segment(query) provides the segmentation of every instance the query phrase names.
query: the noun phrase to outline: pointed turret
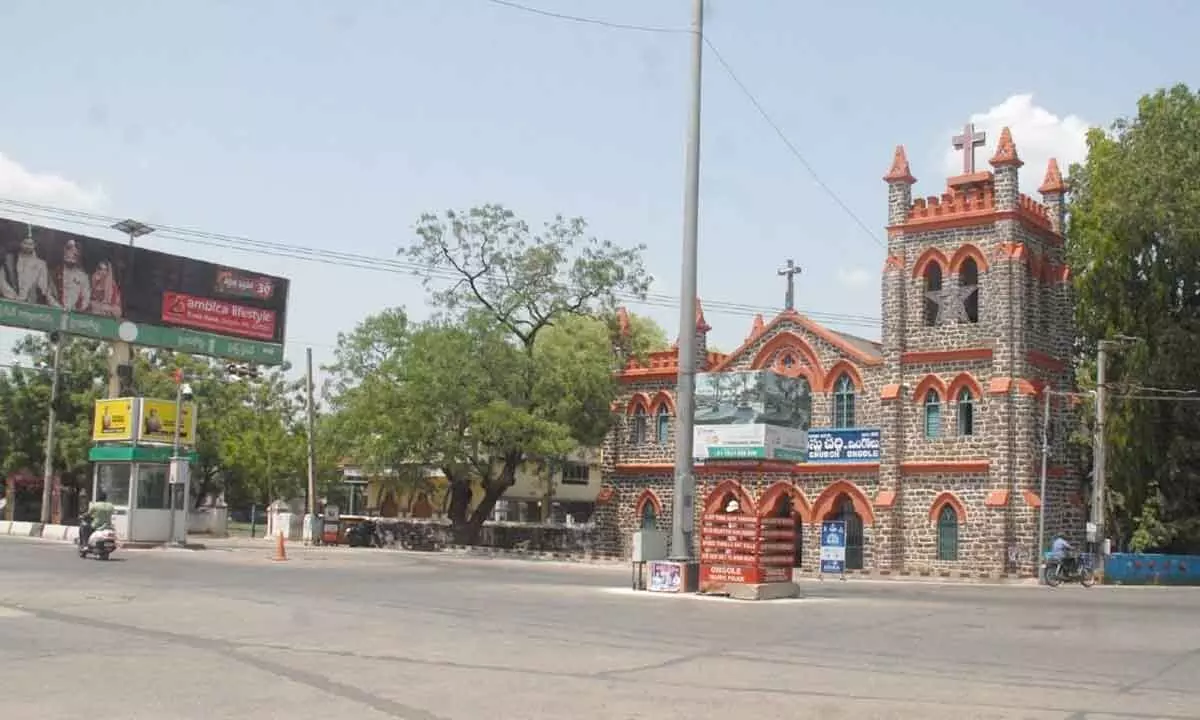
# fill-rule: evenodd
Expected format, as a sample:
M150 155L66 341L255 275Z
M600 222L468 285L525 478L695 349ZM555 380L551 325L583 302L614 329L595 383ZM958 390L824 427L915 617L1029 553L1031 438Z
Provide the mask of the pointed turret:
M990 160L990 164L994 167L1003 167L1008 166L1019 167L1023 165L1023 161L1019 158L1016 147L1011 134L1010 128L1004 127L1001 132L995 153Z
M916 180L912 174L905 150L903 145L897 145L895 149L892 163L888 172L882 179L888 183L888 226L904 224L908 219L912 202L912 187Z

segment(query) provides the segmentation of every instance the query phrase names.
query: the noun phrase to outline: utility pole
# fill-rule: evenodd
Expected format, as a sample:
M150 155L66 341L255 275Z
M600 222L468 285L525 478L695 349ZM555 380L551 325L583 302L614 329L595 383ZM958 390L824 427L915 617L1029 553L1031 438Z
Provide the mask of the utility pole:
M186 515L188 504L186 477L188 470L187 460L180 455L181 437L183 422L183 398L185 391L184 377L182 369L176 369L174 378L177 386L175 406L175 420L173 440L173 450L171 460L171 468L168 480L169 500L169 530L168 543L184 545L175 541L176 519L176 488L181 485L185 490L182 503L185 514L185 521L184 533L186 537Z
M1050 418L1052 390L1048 387L1043 390L1044 397L1043 418L1043 434L1042 453L1040 473L1040 499L1038 525L1038 583L1042 582L1045 575L1045 521L1047 498L1047 484L1048 462L1050 451Z
M674 488L672 511L671 560L691 561L695 486L693 444L695 376L697 369L696 336L699 185L700 160L703 35L703 0L693 0L691 51L691 82L687 139L682 255L678 373L676 400L676 430L674 464Z
M306 402L307 444L307 515L306 520L308 540L310 544L315 543L314 536L316 525L316 460L315 437L315 411L313 369L313 353L310 346L306 351Z
M109 377L107 395L110 399L133 393L133 344L119 340L110 344ZM127 276L124 281L125 285L130 285L133 281L134 264L136 255L135 248L136 239L154 232L155 228L139 221L129 218L113 224L111 228L128 235L129 260L126 270ZM109 272L117 272L114 266Z
M1097 381L1095 401L1095 435L1093 447L1093 477L1088 539L1094 545L1093 552L1098 563L1104 535L1103 529L1104 519L1104 503L1106 479L1106 462L1105 417L1107 370L1107 352L1110 345L1110 341L1102 340L1098 343L1097 360Z
M52 375L44 453L43 482L43 488L40 521L43 525L51 523L51 514L54 447L57 397L59 388L61 355L64 338L61 332L51 332L50 338L54 345Z

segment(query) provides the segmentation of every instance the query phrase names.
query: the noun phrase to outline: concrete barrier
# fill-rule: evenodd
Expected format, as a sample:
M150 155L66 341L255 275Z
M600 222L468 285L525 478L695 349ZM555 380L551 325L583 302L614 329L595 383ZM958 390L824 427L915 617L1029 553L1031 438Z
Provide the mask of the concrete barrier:
M41 538L61 541L66 538L67 526L53 524L49 524L42 527Z
M79 526L67 526L63 529L65 530L63 540L72 543L77 543L79 538Z
M14 536L27 537L41 537L43 524L31 522L13 522L9 534Z
M11 533L11 529L12 521L3 520L5 521L0 521L0 535L8 535Z

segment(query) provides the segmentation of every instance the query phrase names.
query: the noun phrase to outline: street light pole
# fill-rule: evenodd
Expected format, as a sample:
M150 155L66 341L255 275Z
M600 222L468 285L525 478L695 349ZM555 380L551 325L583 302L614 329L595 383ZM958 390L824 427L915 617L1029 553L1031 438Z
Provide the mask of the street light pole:
M177 486L182 486L186 489L187 464L180 454L181 436L183 421L183 404L184 386L182 369L177 369L174 374L177 387L175 403L175 419L170 473L168 479L169 503L169 531L168 542L173 544L182 545L186 543L175 541L176 529L176 506L175 499ZM187 499L186 495L181 499L186 518ZM185 519L184 533L186 537L186 519Z
M681 281L678 375L676 398L676 429L674 463L674 490L672 506L672 531L670 552L672 560L691 560L695 485L693 443L695 376L697 369L696 327L697 319L698 208L699 202L703 34L703 0L693 0L691 51L691 83L689 119L687 139Z
M120 367L128 365L130 372L128 391L132 392L132 373L133 349L130 343L118 340L111 344L110 367L110 373L108 385L108 397L113 398L120 397L125 394L126 388L122 387ZM129 264L126 269L129 276L124 283L129 284L132 278L135 254L133 250L136 239L154 232L155 228L137 220L131 219L126 219L112 225L111 228L128 235L129 257ZM115 266L111 271L115 273Z
M1105 410L1106 398L1107 352L1110 345L1110 341L1102 340L1098 342L1097 361L1097 381L1095 403L1095 434L1093 448L1093 477L1089 529L1089 540L1094 543L1093 552L1099 558L1104 535L1103 531L1104 515L1103 507L1105 494L1106 472Z
M1054 392L1048 386L1043 390L1044 396L1043 421L1043 436L1040 478L1040 499L1038 525L1038 583L1044 582L1045 570L1045 523L1047 499L1047 485L1048 463L1050 451L1050 426L1051 396Z
M44 453L43 480L43 488L40 521L43 525L51 523L51 511L54 445L56 418L56 407L60 376L60 367L63 338L61 333L55 332L50 334L54 346L51 390L48 413Z

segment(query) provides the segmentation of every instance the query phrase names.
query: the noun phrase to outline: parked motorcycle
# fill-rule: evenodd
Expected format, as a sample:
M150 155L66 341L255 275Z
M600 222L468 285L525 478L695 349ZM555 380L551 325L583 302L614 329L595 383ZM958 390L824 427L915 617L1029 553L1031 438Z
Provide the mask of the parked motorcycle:
M1083 553L1075 556L1067 556L1060 560L1051 559L1047 553L1043 575L1044 583L1051 587L1056 587L1065 582L1077 582L1084 587L1090 587L1096 583L1096 577L1090 553Z
M345 536L348 545L352 547L370 547L377 546L377 525L374 521L368 520L364 520L355 524L346 531Z
M91 517L85 516L81 518L78 545L79 558L86 559L90 554L103 561L108 560L117 547L117 537L114 529L110 527L97 530L93 529Z
M427 527L412 527L403 534L401 540L401 547L406 550L435 552L441 550L441 542L431 528Z

